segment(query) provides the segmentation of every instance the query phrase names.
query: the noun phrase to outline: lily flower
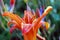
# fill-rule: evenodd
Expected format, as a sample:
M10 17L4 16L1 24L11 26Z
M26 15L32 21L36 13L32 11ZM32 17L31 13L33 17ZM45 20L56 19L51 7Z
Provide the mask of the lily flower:
M47 8L40 17L37 18L36 15L32 14L32 12L27 10L24 11L24 17L22 18L17 15L12 13L13 12L5 12L4 11L3 16L7 16L7 17L11 18L11 21L8 22L8 26L10 26L10 24L14 24L13 25L10 29L10 31L12 31L17 28L17 29L21 30L22 34L24 38L24 40L36 40L37 38L35 37L39 35L37 35L38 29L42 26L40 25L45 24L47 28L48 25L44 23L47 23L45 22L41 22L41 21L52 9L51 5L50 7L49 5ZM41 36L39 40L42 39L43 39Z

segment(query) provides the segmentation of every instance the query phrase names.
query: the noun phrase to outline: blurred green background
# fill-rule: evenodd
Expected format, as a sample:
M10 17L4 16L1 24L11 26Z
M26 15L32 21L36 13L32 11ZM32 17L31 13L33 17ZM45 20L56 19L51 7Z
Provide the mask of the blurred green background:
M44 37L46 37L46 40L60 40L60 0L29 0L28 3L28 4L32 10L33 9L35 12L37 7L38 8L42 6L44 6L46 8L48 6L52 6L53 8L53 9L46 17L46 22L47 20L50 24L50 28L46 31L48 32L45 32ZM9 32L9 27L7 27L7 21L1 16L1 12L0 14L0 40L23 40L23 38L21 34L21 31L17 30L13 30L15 31L11 34ZM21 18L23 15L25 9L26 11L26 4L24 0L16 0L15 7L13 12L20 16ZM3 0L6 7L6 9L9 5L9 1L11 0ZM33 6L33 7L32 8L32 6ZM43 36L43 35L42 34L42 36Z

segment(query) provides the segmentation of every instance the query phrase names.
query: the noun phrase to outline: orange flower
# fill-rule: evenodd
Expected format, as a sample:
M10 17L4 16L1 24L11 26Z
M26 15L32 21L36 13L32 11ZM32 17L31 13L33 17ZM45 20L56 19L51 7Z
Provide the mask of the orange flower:
M22 32L24 39L25 40L36 40L36 36L39 36L37 34L38 30L41 26L43 24L47 25L46 26L46 28L47 30L49 25L48 22L41 22L41 21L52 9L52 7L50 6L48 7L47 8L44 12L40 17L36 18L36 14L34 13L33 15L31 11L25 10L24 13L24 17L22 18L17 15L10 12L4 12L3 16L7 16L12 19L11 20L11 21L8 22L8 27L12 22L13 25L11 29L10 27L10 31L11 31L17 28L22 31ZM42 39L43 39L41 36L39 40Z

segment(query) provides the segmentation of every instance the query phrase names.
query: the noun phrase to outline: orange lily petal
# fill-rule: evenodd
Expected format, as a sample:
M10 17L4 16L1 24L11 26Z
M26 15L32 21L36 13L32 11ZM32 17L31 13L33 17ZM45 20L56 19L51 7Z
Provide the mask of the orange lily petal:
M26 23L32 23L32 22L35 18L36 16L31 13L33 12L29 11L26 11L25 9L24 14L24 19Z
M21 29L21 23L23 22L24 24L24 21L18 16L9 12L4 12L3 16L7 16L14 20L14 21L19 24L17 25L18 27L19 28ZM20 26L18 26L18 25L19 25Z
M16 24L17 27L15 28L19 28L21 31L21 27L20 26L16 21L12 20L7 23L9 27L11 23L12 24Z
M51 8L53 7L49 6L47 8L42 15L42 16L39 17L34 25L35 29L36 27L40 22L43 18L44 17L53 9Z
M38 25L35 26L36 21L39 21L36 19L33 22L32 24L33 24L34 30L36 30L37 33L39 27L40 28L42 26L42 22L39 22ZM35 26L35 27L34 26Z
M24 11L24 20L27 24L28 22L28 18L27 11Z
M14 20L20 25L22 21L23 23L23 20L16 15L9 12L4 12L3 16L7 16Z

